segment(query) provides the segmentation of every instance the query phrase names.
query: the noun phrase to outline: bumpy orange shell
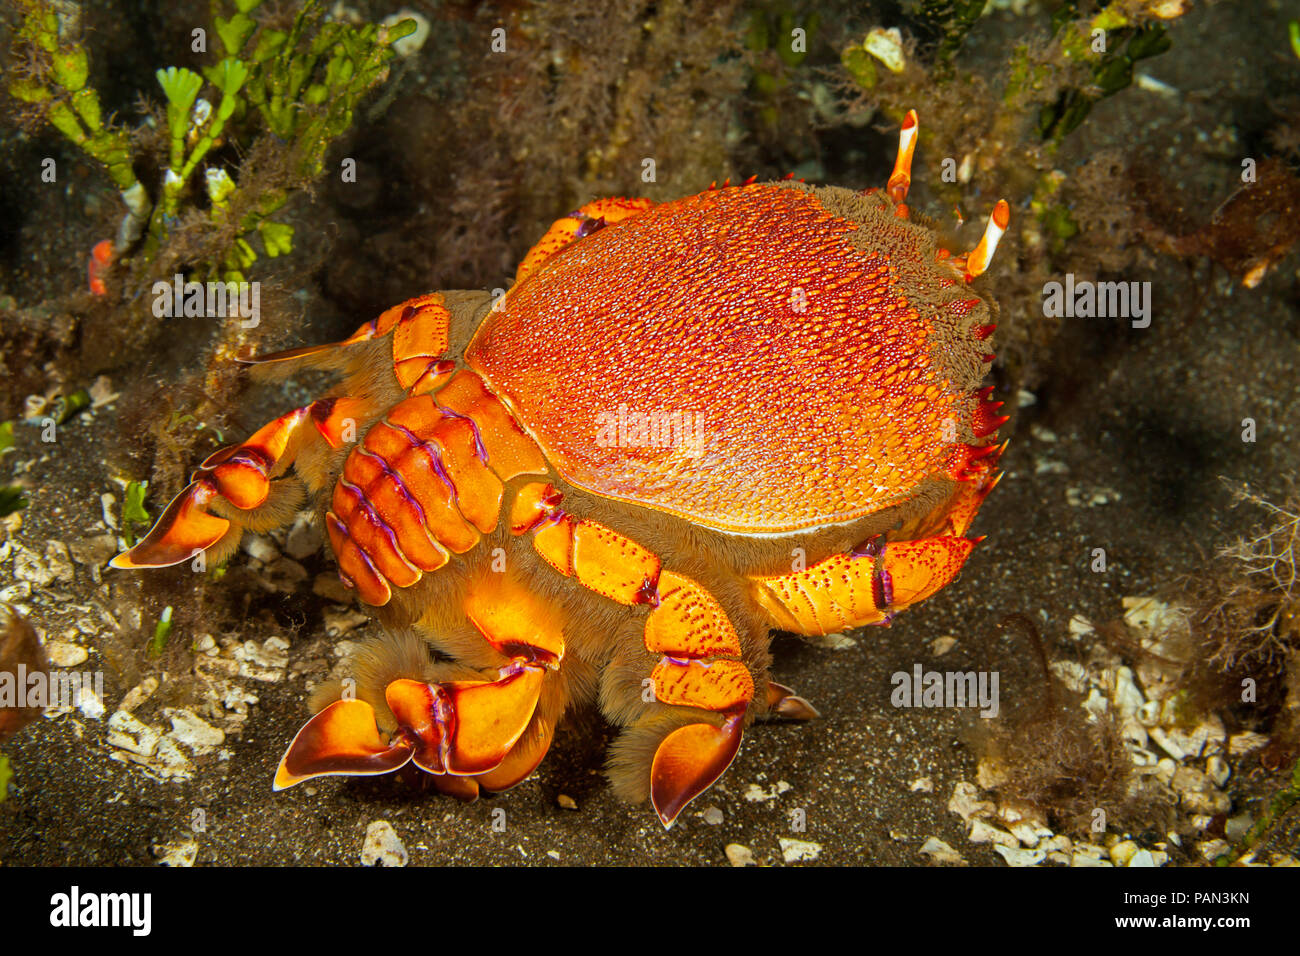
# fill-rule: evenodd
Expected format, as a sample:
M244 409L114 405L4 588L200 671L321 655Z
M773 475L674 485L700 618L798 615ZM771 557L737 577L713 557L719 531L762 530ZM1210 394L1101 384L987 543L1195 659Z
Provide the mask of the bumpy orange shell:
M598 230L551 257L510 291L501 306L486 317L466 351L466 360L511 407L566 481L594 493L678 515L711 528L740 533L782 533L850 521L908 499L926 479L957 475L980 431L977 388L987 366L979 332L990 313L937 249L931 230L897 216L885 195L785 183L723 188L673 201Z

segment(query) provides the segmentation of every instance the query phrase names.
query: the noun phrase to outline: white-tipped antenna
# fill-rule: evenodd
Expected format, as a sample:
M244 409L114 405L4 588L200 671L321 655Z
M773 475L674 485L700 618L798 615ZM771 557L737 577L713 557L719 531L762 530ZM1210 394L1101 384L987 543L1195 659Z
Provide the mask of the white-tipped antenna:
M999 242L1008 226L1010 213L1008 203L1001 199L995 206L991 214L984 233L976 247L966 256L965 271L965 279L969 282L985 272L991 261Z
M899 147L894 169L887 183L887 193L894 202L900 204L904 202L910 188L912 160L918 133L918 116L914 109L908 112L900 129Z

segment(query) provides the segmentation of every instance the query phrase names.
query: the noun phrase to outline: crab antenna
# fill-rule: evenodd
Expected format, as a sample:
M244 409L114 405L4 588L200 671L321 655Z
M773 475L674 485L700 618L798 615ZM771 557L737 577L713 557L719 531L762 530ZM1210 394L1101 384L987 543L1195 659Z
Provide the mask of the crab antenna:
M887 184L887 193L894 202L901 204L906 198L910 187L912 159L918 132L918 117L915 109L909 110L901 126L899 148L894 168Z
M986 271L996 250L997 246L1009 223L1009 204L1004 200L999 200L991 214L983 236L975 248L966 256L965 275L966 281L971 281Z

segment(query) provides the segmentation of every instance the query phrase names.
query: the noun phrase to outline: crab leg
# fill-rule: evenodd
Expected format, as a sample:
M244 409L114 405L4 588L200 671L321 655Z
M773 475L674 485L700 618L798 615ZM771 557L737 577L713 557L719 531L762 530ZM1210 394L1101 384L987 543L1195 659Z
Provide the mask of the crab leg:
M326 367L338 361L336 354L349 347L391 335L393 371L399 385L410 394L423 394L436 388L446 380L454 369L454 363L442 358L448 348L450 315L442 293L429 293L409 300L386 310L376 318L364 324L343 341L291 349L259 356L243 355L237 360L245 364L263 366L294 363L283 370L286 374L302 365Z
M451 554L465 554L496 528L505 483L521 474L544 473L547 467L540 451L474 372L460 371L435 394L413 395L397 404L368 430L362 442L348 454L324 522L345 583L356 588L362 601L377 607L391 600L393 587L408 587L449 562Z
M332 775L373 775L391 772L409 763L414 755L414 746L406 736L397 737L390 743L384 741L375 725L373 708L365 702L353 699L335 701L310 720L296 735L277 770L274 789L281 790L310 778Z
M869 624L888 624L897 613L935 593L955 578L978 540L943 535L914 541L872 542L865 549L832 556L804 570L783 575L753 578L755 599L767 611L774 625L794 633L816 635L834 633Z
M317 436L332 448L342 447L345 422L354 421L363 412L364 401L350 398L325 398L299 408L263 426L243 443L220 449L207 458L191 476L191 483L172 501L142 540L109 563L116 568L166 567L187 561L229 535L239 535L244 527L257 527L262 523L256 510L267 504L274 491L272 482L294 462L305 442ZM219 514L209 513L214 505Z
M241 528L259 526L259 516L244 513L267 505L273 481L292 464L312 431L302 428L309 420L331 449L343 447L345 422L355 426L367 415L371 403L359 398L325 398L293 411L263 427L243 443L214 452L193 474L190 485L172 501L143 541L111 562L117 568L160 567L178 564L211 547L229 535L233 547ZM431 293L390 308L341 343L300 348L240 361L255 365L296 364L294 360L317 358L300 364L329 365L322 358L347 347L391 334L393 372L398 384L412 396L422 395L448 383L455 364L441 357L448 347L449 314L441 293ZM327 522L332 538L338 538L339 521Z
M753 595L777 627L796 633L812 635L828 634L868 624L888 624L896 614L932 595L954 579L981 538L970 539L964 536L984 500L1002 477L994 468L1006 444L977 448L963 466L962 478L951 498L943 506L904 525L887 536L878 536L847 553L834 555L802 571L778 575L753 577Z
M655 698L661 705L694 707L716 716L722 722L691 722L672 731L657 746L650 770L650 796L663 825L669 828L684 807L719 778L738 753L744 721L756 689L750 671L740 659L742 648L736 630L715 598L696 581L663 567L658 556L633 540L594 521L573 518L558 508L562 497L549 483L533 482L521 487L511 507L510 524L513 535L532 531L534 548L553 568L588 589L625 605L651 605L644 632L645 649L661 657L650 674Z
M588 203L566 216L554 222L547 232L528 252L518 268L515 279L516 285L538 268L545 260L570 244L605 226L636 215L652 207L654 203L647 199L607 198Z
M732 763L739 749L745 717L755 690L752 675L739 657L742 651L737 633L713 595L695 581L670 571L661 573L655 590L654 609L647 619L645 634L646 649L664 655L651 674L656 699L664 704L691 706L709 711L723 718L720 726L712 722L690 723L673 731L658 745L651 765L651 800L664 826L669 828L686 805L710 787Z

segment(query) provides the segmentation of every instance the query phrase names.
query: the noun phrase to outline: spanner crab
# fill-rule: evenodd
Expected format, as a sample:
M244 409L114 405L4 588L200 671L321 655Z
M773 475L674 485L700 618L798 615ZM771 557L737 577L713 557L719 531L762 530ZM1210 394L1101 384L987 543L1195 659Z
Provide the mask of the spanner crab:
M244 359L268 375L310 367L342 372L341 385L206 459L143 540L113 561L120 568L161 567L204 556L212 564L232 554L243 534L283 526L308 504L323 524L344 581L387 627L356 656L354 678L315 689L311 716L288 747L273 781L278 790L324 775L374 775L415 764L444 792L468 799L514 786L538 767L566 710L592 702L620 729L607 768L619 796L650 800L665 827L726 771L756 717L816 717L811 705L768 675L772 632L820 635L889 620L953 581L977 542L965 533L998 477L1000 406L983 387L996 306L968 285L985 270L1009 218L1006 202L997 203L982 239L969 255L952 256L905 205L918 124L912 111L902 126L898 156L886 189L858 192L787 181L728 185L661 205L642 199L595 200L556 222L520 264L513 286L498 300L476 291L433 292L394 306L341 342Z

